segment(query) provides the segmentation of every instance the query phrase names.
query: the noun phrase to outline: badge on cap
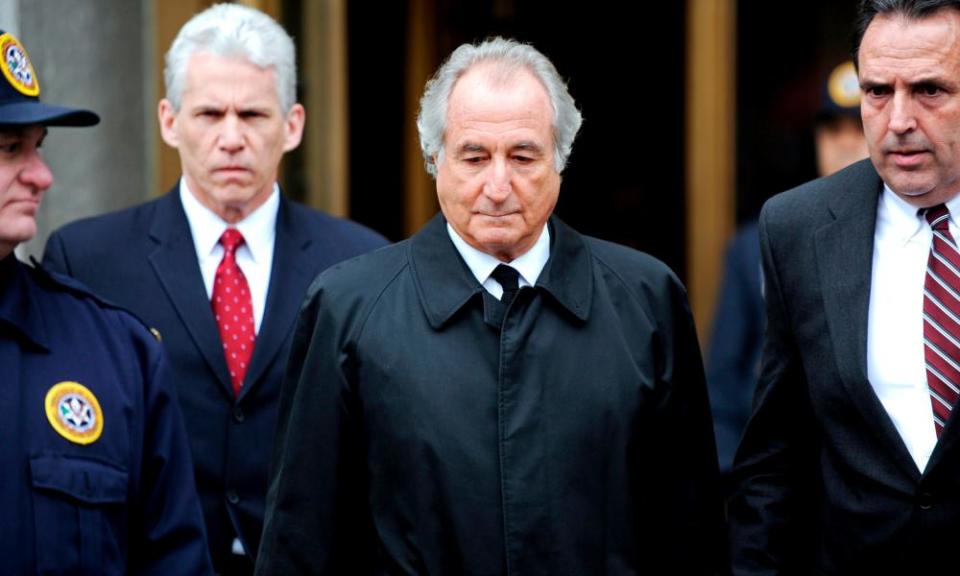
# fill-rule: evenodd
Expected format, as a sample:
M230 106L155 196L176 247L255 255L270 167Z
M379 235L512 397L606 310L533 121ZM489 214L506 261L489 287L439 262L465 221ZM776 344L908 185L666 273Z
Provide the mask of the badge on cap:
M71 442L84 445L93 443L101 436L103 425L102 411L97 399L89 389L79 383L70 381L66 381L55 384L48 392L45 399L45 409L48 420L56 432Z
M846 61L835 67L831 73L828 80L828 93L833 102L838 106L844 108L849 108L858 106L860 102L860 88L857 73L852 61Z
M0 61L0 67L4 76L15 89L24 95L34 97L39 95L40 89L38 80L32 64L26 51L18 39L9 33L3 33L0 37L0 52L2 52L2 61Z

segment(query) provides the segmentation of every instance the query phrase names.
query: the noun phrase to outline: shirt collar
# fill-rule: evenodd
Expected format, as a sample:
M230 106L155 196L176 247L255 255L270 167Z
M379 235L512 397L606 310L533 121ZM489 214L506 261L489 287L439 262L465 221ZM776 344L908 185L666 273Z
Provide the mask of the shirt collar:
M543 229L534 245L526 252L508 263L512 267L520 274L522 280L520 285L534 286L550 256L550 236L548 226L544 225ZM446 227L447 232L456 249L478 282L482 285L501 261L494 257L477 249L469 244L455 231L448 221Z
M240 231L244 238L244 244L250 252L252 259L256 262L269 262L272 243L276 232L276 223L279 205L279 185L274 183L272 192L265 202L241 221L233 226ZM197 253L202 259L211 256L217 248L221 235L230 225L207 207L200 203L190 190L184 178L180 179L180 199L189 224Z
M922 231L927 229L928 225L921 210L906 201L894 192L888 185L884 183L881 199L881 214L885 216L886 223L897 237L904 243L909 241ZM951 223L956 226L960 208L960 193L945 203L950 213Z
M454 317L455 313L484 289L460 255L446 229L446 220L439 214L409 240L409 259L415 284L423 308L432 327L438 330ZM536 288L549 295L578 322L588 321L592 300L593 284L592 256L584 238L567 226L554 215L547 224L550 228L549 257L537 280Z

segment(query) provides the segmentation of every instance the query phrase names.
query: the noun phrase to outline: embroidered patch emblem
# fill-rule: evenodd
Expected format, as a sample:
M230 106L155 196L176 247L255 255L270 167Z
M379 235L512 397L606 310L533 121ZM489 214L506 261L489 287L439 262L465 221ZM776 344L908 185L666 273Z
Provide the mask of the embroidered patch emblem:
M38 79L28 55L25 49L15 37L9 33L0 34L0 53L2 53L2 61L0 61L0 69L7 80L16 90L27 96L38 96L40 91Z
M45 409L48 420L53 428L62 436L71 442L84 445L93 443L100 437L103 427L103 417L101 408L97 399L89 389L77 382L65 381L55 384L48 392L45 399Z

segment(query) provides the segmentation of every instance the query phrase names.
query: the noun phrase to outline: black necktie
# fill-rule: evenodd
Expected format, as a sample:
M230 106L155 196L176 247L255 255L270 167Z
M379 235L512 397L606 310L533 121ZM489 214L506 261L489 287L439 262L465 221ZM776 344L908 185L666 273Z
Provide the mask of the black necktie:
M503 295L500 300L505 306L509 306L519 290L519 286L518 282L519 276L518 272L513 268L503 264L499 264L490 275L503 287Z

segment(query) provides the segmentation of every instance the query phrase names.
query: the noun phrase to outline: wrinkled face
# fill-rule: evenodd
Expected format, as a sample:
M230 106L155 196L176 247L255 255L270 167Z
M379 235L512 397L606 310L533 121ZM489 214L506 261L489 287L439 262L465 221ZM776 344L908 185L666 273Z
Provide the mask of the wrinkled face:
M895 15L877 15L867 28L859 51L859 73L862 90L861 112L871 159L883 179L898 195L917 207L929 207L951 199L960 189L960 10L943 8L922 19L908 19Z
M554 163L553 110L546 90L531 73L521 70L506 79L490 77L490 65L481 64L470 70L456 82L449 99L443 157L438 161L437 186L439 202L444 216L458 234L470 245L505 262L512 260L529 250L537 240L557 202L561 180Z
M198 51L188 61L180 111L174 110L168 99L161 100L158 111L162 136L169 145L178 149L183 174L190 189L199 201L228 222L238 222L262 204L270 196L283 153L299 146L304 122L304 109L297 103L285 114L281 111L273 70L259 67L242 58L218 56Z
M51 186L53 180L52 173L38 152L47 131L43 126L36 125L20 129L0 130L0 259L9 255L18 244L32 238L37 232L35 219L44 191Z

